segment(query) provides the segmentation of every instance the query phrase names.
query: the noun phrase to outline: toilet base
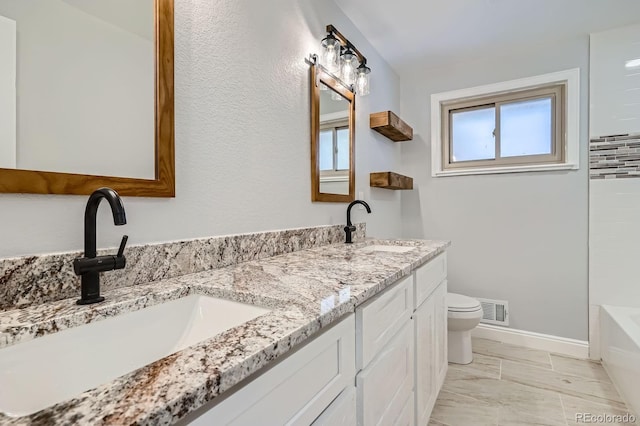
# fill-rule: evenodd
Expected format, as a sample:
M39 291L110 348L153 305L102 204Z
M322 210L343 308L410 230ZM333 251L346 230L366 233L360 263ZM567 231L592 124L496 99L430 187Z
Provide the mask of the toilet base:
M448 331L448 362L456 364L468 364L473 361L471 331L467 330L468 331Z

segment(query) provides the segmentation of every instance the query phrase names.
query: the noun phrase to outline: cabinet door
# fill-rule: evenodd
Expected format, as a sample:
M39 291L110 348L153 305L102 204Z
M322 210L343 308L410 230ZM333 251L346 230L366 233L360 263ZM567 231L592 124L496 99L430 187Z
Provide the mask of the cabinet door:
M413 311L413 276L410 275L391 287L373 300L356 309L356 369L361 370L368 366L374 357L386 348L389 343L410 318Z
M431 296L419 306L414 314L415 332L415 364L416 382L415 389L416 425L427 425L433 407L437 398L436 353L437 349L436 334L436 298Z
M444 382L448 367L448 331L447 327L448 307L446 299L447 293L447 281L445 280L438 287L433 296L435 300L435 332L437 353L436 354L436 375L437 385L436 394L439 392Z
M312 426L352 426L356 425L356 388L352 386L344 390L331 404L312 424Z
M410 397L407 400L400 414L394 422L393 425L396 426L413 426L415 421L415 413L414 402L415 400L414 393L411 393Z
M408 401L411 397L414 383L414 350L413 321L409 320L386 346L373 360L369 365L356 376L357 394L358 425L370 426L375 425L391 425L399 418L401 418Z

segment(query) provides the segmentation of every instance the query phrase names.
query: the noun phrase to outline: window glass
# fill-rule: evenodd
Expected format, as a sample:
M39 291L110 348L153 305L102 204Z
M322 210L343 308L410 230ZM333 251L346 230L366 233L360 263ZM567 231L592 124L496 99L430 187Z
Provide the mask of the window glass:
M544 98L504 104L500 106L500 157L552 154L553 150L552 145L553 134L552 121L552 98Z
M334 170L333 165L333 130L329 129L320 131L319 150L319 165L321 171L330 170Z
M343 128L341 129L337 129L337 170L348 170L350 162L349 153L349 128Z
M451 111L451 130L452 134L451 161L456 162L478 160L495 159L495 139L494 135L495 123L495 107L486 108L463 111Z

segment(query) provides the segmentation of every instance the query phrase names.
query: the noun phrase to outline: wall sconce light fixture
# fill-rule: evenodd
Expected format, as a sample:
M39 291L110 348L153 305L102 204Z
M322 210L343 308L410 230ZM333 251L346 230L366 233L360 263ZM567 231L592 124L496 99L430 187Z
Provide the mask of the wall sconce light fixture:
M324 50L322 56L321 64L330 72L334 74L337 74L340 68L340 61L341 45L339 41L330 33L322 41L322 46Z
M367 65L367 60L351 42L345 37L332 25L326 25L327 36L322 41L323 52L321 56L321 65L341 80L346 86L351 87L355 86L355 92L361 96L367 96L370 92L370 75L371 70Z

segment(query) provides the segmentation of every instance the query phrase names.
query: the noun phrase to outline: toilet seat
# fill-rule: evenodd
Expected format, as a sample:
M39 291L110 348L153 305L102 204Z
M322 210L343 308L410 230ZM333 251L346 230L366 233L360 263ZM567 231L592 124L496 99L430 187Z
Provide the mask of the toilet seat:
M481 310L481 304L475 299L462 295L454 293L447 293L447 304L449 312L475 312Z

